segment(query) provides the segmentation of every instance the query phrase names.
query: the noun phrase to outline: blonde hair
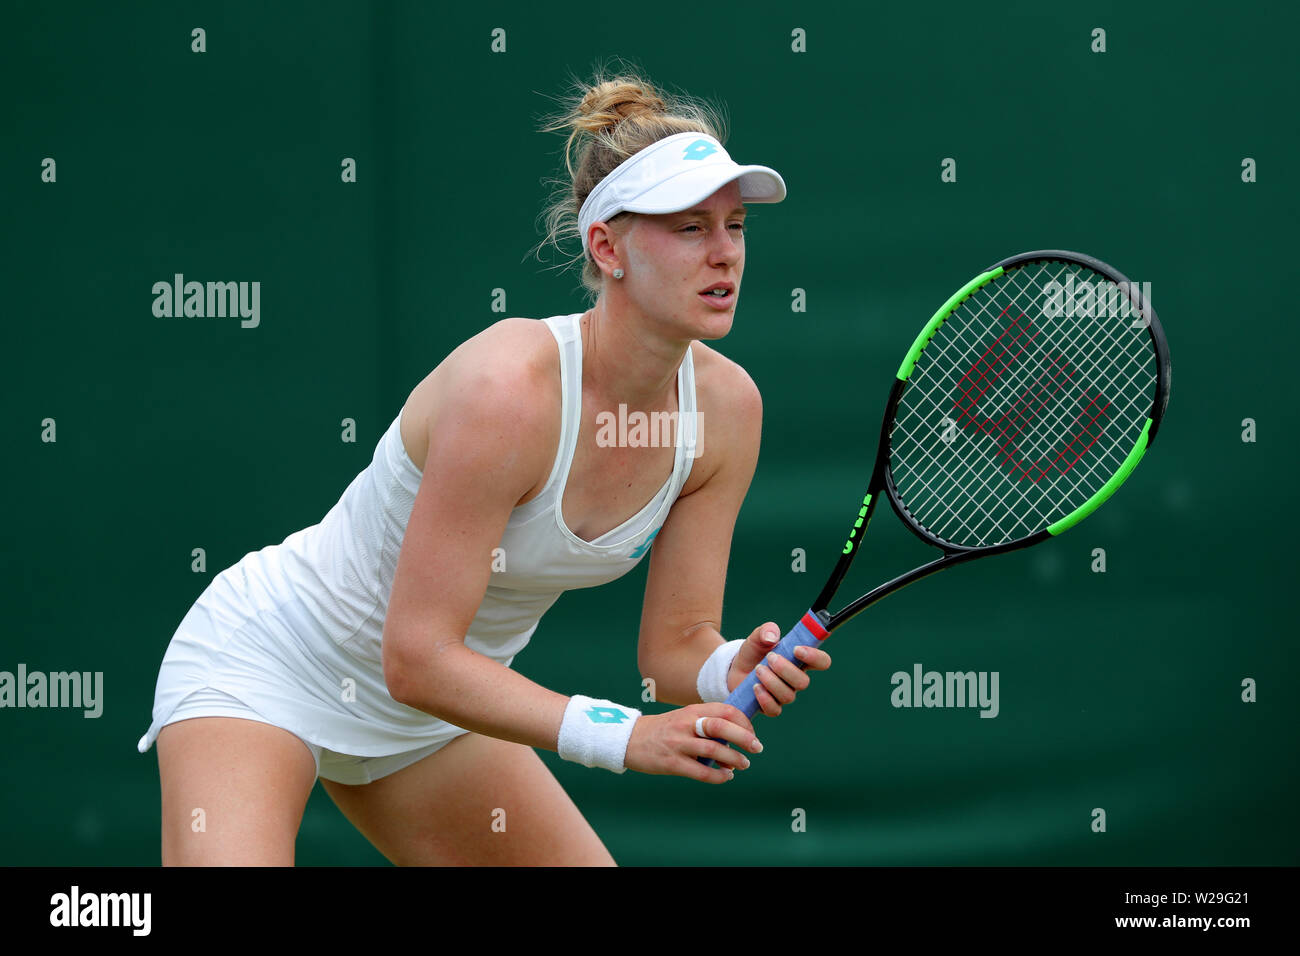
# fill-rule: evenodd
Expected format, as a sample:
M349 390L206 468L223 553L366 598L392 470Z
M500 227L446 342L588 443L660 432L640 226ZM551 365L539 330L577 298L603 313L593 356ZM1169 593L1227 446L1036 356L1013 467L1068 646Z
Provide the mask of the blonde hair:
M546 244L553 245L563 256L562 240L573 239L579 243L579 251L555 268L565 268L582 261L581 282L593 303L601 291L603 275L589 255L583 253L577 215L590 192L623 161L662 138L682 132L703 132L726 144L726 117L711 104L683 94L671 95L653 86L635 68L619 67L616 71L597 63L591 84L573 78L574 93L563 100L563 109L546 120L542 132L570 130L563 152L567 178L547 180L554 188L543 214L546 233L535 254ZM634 213L622 212L608 220L617 230L629 224Z

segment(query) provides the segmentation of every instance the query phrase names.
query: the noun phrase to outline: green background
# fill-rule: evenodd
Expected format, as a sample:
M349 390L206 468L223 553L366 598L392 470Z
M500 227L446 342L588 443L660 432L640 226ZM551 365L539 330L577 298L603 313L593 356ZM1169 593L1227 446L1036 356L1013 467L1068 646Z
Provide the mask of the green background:
M735 532L723 631L740 637L765 619L791 625L819 589L862 496L889 380L917 330L950 293L990 263L1030 248L1076 248L1150 284L1176 366L1169 414L1150 455L1106 508L1057 541L924 581L876 607L827 642L836 664L781 719L758 724L767 751L729 786L591 770L542 755L622 864L772 863L1185 865L1298 864L1294 517L1281 477L1296 468L1291 283L1297 218L1294 13L1272 4L900 4L884 8L822 3L682 6L382 3L50 3L10 5L0 17L0 206L3 210L5 499L10 503L1 570L7 615L0 669L104 671L105 714L93 721L74 710L1 710L0 863L154 865L160 856L157 752L139 755L161 654L182 616L217 571L321 518L361 468L412 387L458 343L494 321L492 290L505 289L508 314L538 318L585 309L575 276L529 258L563 138L537 131L572 72L588 78L597 56L632 57L654 81L727 106L733 159L776 167L789 185L786 203L751 207L744 292L733 332L715 346L750 370L766 401L762 459ZM641 689L633 652L646 562L622 581L561 599L515 667L546 686L634 703ZM154 318L151 285L178 272L197 280L261 281L262 320ZM1000 672L1001 711L892 708L890 674L924 668ZM297 844L300 864L384 863L316 787ZM929 555L883 511L845 589L861 590ZM359 182L340 183L341 158L357 159ZM359 423L355 445L338 441L344 417ZM190 52L191 28L207 30L207 53ZM58 183L40 182L43 158L58 161ZM207 573L189 570L193 547L207 549ZM957 183L940 182L943 158L957 159ZM1258 183L1241 181L1242 158L1258 161ZM58 421L58 443L39 440L45 417ZM1258 703L1241 702L1243 679L1258 681ZM1107 52L1090 52L1094 27L1107 30ZM1242 419L1258 421L1258 442L1241 441ZM791 314L793 289L806 290L807 313ZM807 572L792 572L792 549L807 549ZM806 30L808 52L791 52L792 30ZM1106 574L1089 569L1097 547L1107 550ZM1106 833L1089 827L1096 807L1107 811ZM506 52L490 51L496 27L506 30Z

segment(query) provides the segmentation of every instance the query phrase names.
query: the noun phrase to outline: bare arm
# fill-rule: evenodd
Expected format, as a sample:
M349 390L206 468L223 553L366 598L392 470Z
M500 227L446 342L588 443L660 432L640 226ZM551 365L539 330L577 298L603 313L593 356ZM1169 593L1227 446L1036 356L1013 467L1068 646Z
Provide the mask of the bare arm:
M654 679L657 699L676 704L699 702L695 680L704 661L724 640L720 632L724 587L734 524L757 465L763 409L758 389L740 367L727 364L710 405L717 411L702 421L705 456L695 463L710 470L702 485L675 502L652 548L640 629L638 660L642 675Z
M491 550L499 544L512 508L550 470L558 434L558 389L549 402L545 367L527 360L530 330L504 322L467 342L444 363L428 430L429 443L424 472L399 555L383 636L383 670L389 690L396 700L478 733L553 750L568 697L543 687L463 644L489 582Z
M726 425L710 429L706 418L705 456L715 455L704 484L676 502L654 544L646 589L638 651L641 674L654 679L657 699L682 705L700 700L696 681L705 660L727 640L721 633L721 617L725 579L735 521L755 471L761 430L762 404L757 388L741 367L727 363L711 401L715 422L721 419ZM753 670L759 679L754 692L759 708L768 716L776 716L810 683L806 672L784 658L766 656L782 634L776 623L767 620L750 631L730 667L726 687L733 690ZM809 671L829 668L830 656L820 648L799 648L795 654Z

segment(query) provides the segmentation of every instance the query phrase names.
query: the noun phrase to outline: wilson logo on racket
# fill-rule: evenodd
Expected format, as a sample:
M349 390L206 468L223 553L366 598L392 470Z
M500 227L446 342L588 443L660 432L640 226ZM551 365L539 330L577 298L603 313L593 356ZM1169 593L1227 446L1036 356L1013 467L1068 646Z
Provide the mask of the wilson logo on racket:
M1079 388L1078 373L1065 356L1051 352L1038 355L1035 368L999 396L1004 405L1000 415L986 417L980 413L981 403L990 391L997 393L1001 383L1025 357L1038 335L1031 320L1021 311L979 355L957 383L958 393L954 403L955 424L989 438L995 444L994 458L1017 479L1038 482L1053 471L1064 475L1101 439L1110 404L1100 392L1093 394ZM1022 438L1035 428L1050 428L1064 421L1071 421L1073 425L1057 436L1061 444L1037 459L1022 449ZM1072 413L1062 412L1062 406L1073 402L1077 410ZM1009 307L999 316L999 321L1006 317Z

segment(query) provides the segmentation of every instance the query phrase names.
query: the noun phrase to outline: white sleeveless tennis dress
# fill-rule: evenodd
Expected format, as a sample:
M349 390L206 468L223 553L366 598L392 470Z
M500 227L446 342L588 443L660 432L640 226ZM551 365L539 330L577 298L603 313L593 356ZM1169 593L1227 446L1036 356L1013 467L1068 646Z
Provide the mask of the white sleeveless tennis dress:
M146 753L165 724L198 716L237 716L277 725L302 738L314 755L319 776L347 784L364 784L416 762L467 731L391 698L382 673L381 641L387 606L403 536L422 476L401 443L400 412L378 443L372 459L320 523L288 536L283 542L249 554L214 578L181 622L166 651L158 677L151 725L137 746ZM581 313L544 319L559 346L562 397L562 427L554 466L540 495L512 511L501 542L507 569L494 573L465 639L466 646L507 666L530 640L541 617L563 591L607 583L627 573L642 559L689 476L695 452L693 428L681 428L671 476L647 505L621 525L591 543L578 538L563 522L561 504L578 437L582 391ZM696 399L692 357L689 349L676 375L680 421L694 420Z

